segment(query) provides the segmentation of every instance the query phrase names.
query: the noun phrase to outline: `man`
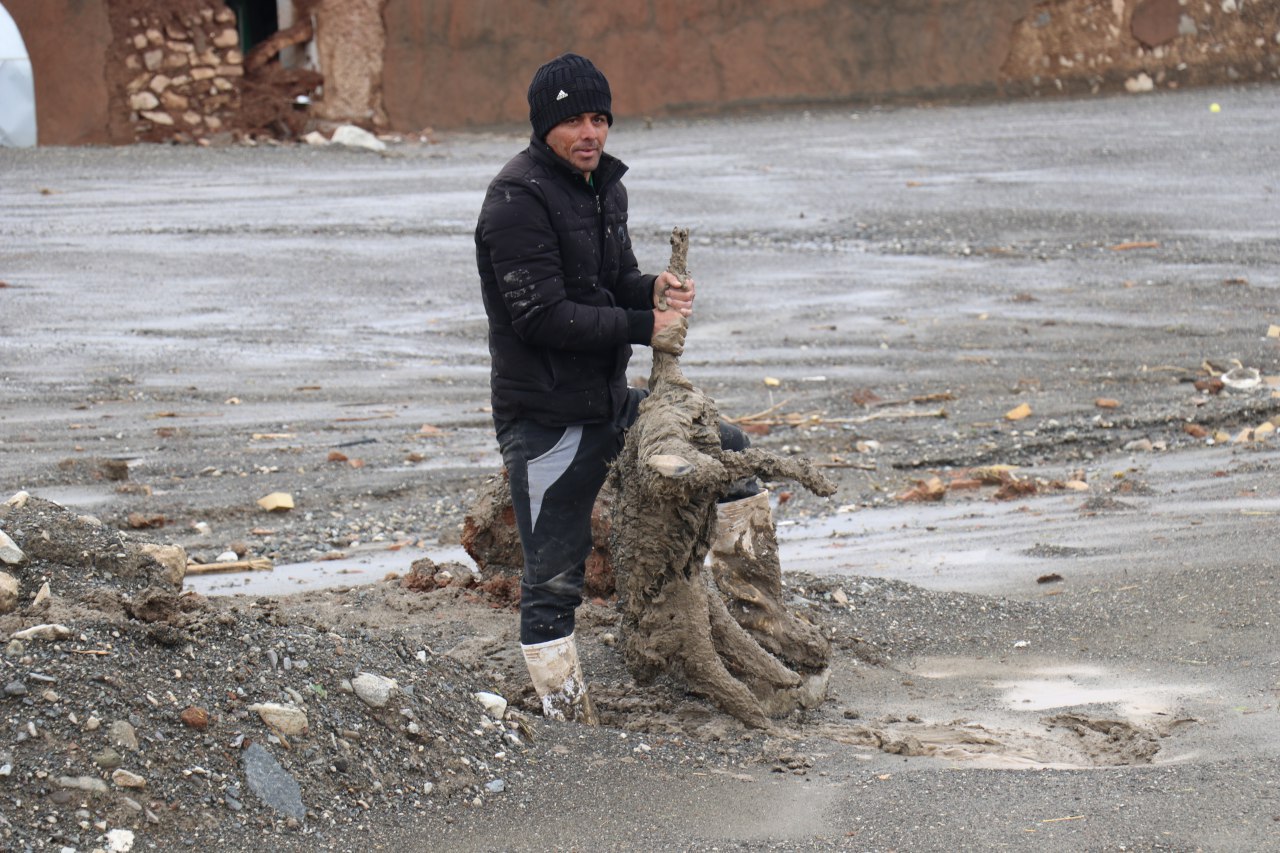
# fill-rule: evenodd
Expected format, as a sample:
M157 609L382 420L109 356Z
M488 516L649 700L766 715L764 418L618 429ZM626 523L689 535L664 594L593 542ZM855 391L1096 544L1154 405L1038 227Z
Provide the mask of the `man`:
M620 180L628 168L603 150L612 122L610 86L604 76L587 58L567 53L541 66L527 89L533 138L490 182L474 235L484 303L488 317L493 417L511 488L514 513L526 564L522 581L520 640L530 675L547 717L597 722L583 681L573 634L591 543L591 512L611 461L617 456L645 392L627 387L626 370L634 343L680 355L695 292L693 280L682 282L671 273L641 274L627 228L627 193ZM724 426L726 446L741 450L747 442L740 430Z

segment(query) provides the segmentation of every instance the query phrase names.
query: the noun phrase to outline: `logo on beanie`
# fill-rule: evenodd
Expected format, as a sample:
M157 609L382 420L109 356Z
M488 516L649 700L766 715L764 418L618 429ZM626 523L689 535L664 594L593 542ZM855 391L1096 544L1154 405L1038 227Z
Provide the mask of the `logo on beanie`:
M557 95L556 100L559 101L569 97L568 93L561 89Z

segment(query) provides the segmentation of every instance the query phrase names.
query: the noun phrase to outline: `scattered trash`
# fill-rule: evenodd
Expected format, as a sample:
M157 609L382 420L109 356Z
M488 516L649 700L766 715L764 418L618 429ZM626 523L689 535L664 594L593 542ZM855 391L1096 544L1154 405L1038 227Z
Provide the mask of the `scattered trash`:
M1024 403L1005 413L1004 418L1010 421L1016 421L1024 419L1028 417L1032 414L1032 409L1028 404Z
M1036 582L1039 584L1044 584L1061 582L1065 579L1059 573L1050 573L1038 577Z
M1094 401L1094 405L1098 408L1103 409L1118 409L1121 405L1119 401L1111 398L1098 398Z
M901 501L930 502L942 500L946 493L947 487L939 477L935 476L924 480L919 480L914 487L898 495L897 499Z
M370 133L354 125L343 125L334 131L330 141L335 144L381 152L386 150L386 144Z
M1251 390L1261 385L1262 381L1260 371L1255 368L1247 368L1238 366L1221 375L1221 381L1224 386L1237 390Z
M1124 242L1110 247L1112 251L1125 251L1139 249L1158 248L1161 244L1156 241L1133 241L1131 242Z

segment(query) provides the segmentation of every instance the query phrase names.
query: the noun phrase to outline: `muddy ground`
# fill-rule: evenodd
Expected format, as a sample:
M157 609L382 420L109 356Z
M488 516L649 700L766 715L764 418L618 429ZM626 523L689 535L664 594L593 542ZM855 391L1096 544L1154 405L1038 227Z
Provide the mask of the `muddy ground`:
M729 417L751 418L757 445L818 460L841 487L831 500L772 483L793 604L826 629L839 653L827 704L768 733L748 732L673 685L635 689L616 652L617 614L607 601L586 606L581 622L585 662L607 725L597 731L544 723L535 713L515 655L515 612L473 589L406 590L398 580L424 555L449 568L469 499L499 465L487 409L487 355L469 233L488 177L523 143L523 133L444 136L437 145L394 145L387 154L299 147L0 150L0 499L20 490L68 508L56 523L22 516L21 536L52 528L91 548L10 567L23 592L5 632L62 617L73 636L9 646L0 799L6 842L17 849L106 848L109 830L134 831L136 849L514 849L1255 850L1280 845L1277 438L1280 302L1280 89L1263 87L980 106L792 113L747 119L615 125L608 146L631 165L632 233L643 266L663 264L671 226L689 226L699 299L682 366ZM273 561L274 572L187 580L194 594L149 609L141 588L89 560L137 541L177 544L205 563L229 551ZM243 762L256 743L300 786L301 813L256 795ZM141 746L117 751L150 788L124 788L102 759L113 717L131 722ZM247 709L271 701L308 709L309 733L282 739ZM375 671L412 688L374 711L346 690L357 672ZM485 722L474 689L509 697L516 717ZM255 501L274 491L292 495L294 510L268 514ZM213 717L197 737L178 714L195 704ZM107 783L101 792L57 784L89 776ZM45 578L55 600L30 603Z

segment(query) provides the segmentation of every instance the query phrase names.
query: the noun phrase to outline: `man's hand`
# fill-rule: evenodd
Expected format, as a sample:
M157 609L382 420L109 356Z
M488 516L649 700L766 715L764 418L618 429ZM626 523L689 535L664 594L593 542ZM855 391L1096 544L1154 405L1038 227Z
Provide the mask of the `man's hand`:
M653 298L655 308L661 311L670 310L678 311L683 317L691 316L695 290L695 281L690 277L682 283L678 277L669 271L665 271L655 278Z
M688 326L685 316L675 309L665 310L654 309L654 328L651 340L651 348L656 351L665 352L677 356L682 355L684 341Z

